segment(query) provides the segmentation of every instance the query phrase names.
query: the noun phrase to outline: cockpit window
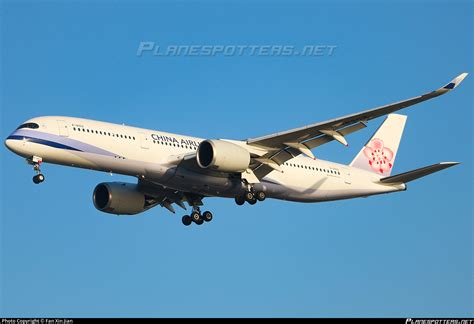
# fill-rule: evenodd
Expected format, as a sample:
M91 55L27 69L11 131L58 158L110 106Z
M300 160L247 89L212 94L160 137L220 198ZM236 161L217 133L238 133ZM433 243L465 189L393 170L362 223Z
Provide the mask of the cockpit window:
M33 129L38 129L39 127L39 125L35 123L25 123L21 125L16 129L19 129L28 128Z

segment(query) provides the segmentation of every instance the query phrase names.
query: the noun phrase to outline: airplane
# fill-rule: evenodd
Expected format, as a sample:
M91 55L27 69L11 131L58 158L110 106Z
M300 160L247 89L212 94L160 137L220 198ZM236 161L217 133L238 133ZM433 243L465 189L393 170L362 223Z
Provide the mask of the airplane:
M35 184L42 183L46 178L40 170L43 162L137 177L137 183L107 182L98 184L93 191L93 205L101 212L118 215L136 215L159 205L175 213L174 204L186 210L186 202L193 211L182 217L182 223L187 226L193 223L200 225L213 219L213 215L210 211L201 212L204 197L234 198L237 205L249 204L253 205L268 198L307 203L339 200L372 196L407 190L407 183L458 164L457 162L443 162L396 175L391 175L407 117L394 112L450 92L463 81L468 73L462 73L445 86L434 91L406 100L338 118L265 136L243 140L205 139L73 117L51 116L33 118L22 123L5 141L6 148L27 160L37 174L32 178ZM364 129L369 121L386 115L386 119L349 165L317 159L311 150L333 141L348 147L346 137L350 134Z

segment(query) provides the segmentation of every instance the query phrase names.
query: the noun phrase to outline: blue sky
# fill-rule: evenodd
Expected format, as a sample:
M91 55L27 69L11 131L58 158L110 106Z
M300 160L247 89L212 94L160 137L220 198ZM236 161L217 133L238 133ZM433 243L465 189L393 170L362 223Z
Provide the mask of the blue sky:
M135 179L52 165L42 167L48 181L38 187L31 183L33 172L23 160L3 147L1 154L1 289L0 312L1 316L132 316L136 317L213 316L344 317L361 316L473 316L473 225L472 74L452 93L404 111L409 117L394 170L395 174L441 161L462 161L461 165L410 184L407 192L364 199L318 204L300 204L270 200L253 206L238 207L232 200L208 199L205 206L215 213L211 225L183 227L180 218L158 208L136 217L115 217L95 211L91 200L92 190L98 182ZM24 120L41 115L77 116L209 138L249 138L276 132L386 104L436 89L462 72L472 72L473 6L471 1L399 2L280 2L215 1L169 2L103 1L49 2L1 1L1 134L4 139ZM313 57L223 57L136 57L139 41L152 41L158 44L221 45L337 45L334 55ZM366 129L349 137L349 149L335 143L316 149L315 156L348 164L382 120L375 120Z

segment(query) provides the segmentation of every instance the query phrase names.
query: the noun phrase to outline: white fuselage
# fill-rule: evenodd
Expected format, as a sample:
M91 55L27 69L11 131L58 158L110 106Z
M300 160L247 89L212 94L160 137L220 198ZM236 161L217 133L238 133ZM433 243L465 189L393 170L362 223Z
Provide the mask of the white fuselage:
M244 190L241 180L217 172L211 175L207 173L182 167L179 162L185 156L195 152L203 139L85 119L57 116L35 118L28 121L40 125L37 129L22 128L15 131L7 139L5 143L8 148L17 154L26 158L39 157L45 162L132 176L159 184L165 187L206 196L225 197L234 197ZM360 197L405 190L405 184L389 185L378 182L380 176L374 173L328 161L316 160L300 155L282 165L282 172L274 171L265 176L258 185L271 198L303 202L327 201ZM245 141L231 141L236 144L248 148Z

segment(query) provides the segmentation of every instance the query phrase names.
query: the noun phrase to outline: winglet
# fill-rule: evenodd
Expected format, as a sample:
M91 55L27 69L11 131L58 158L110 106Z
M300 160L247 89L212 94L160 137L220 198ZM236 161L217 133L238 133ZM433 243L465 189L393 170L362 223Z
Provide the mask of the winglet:
M455 89L465 78L466 76L467 78L468 73L462 73L441 89L444 89L448 91Z

